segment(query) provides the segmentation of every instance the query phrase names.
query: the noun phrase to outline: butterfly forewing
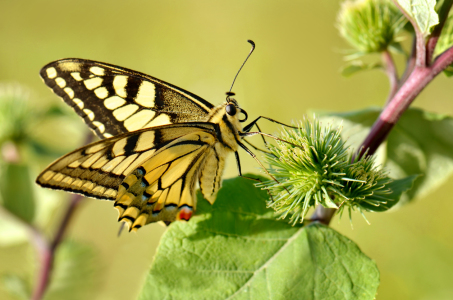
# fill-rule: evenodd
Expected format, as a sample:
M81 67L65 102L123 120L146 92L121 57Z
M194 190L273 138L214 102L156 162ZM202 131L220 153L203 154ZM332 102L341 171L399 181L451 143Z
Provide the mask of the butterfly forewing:
M144 178L152 183L153 176L152 171L156 172L155 167L150 170L150 164L155 163L168 164L168 169L158 176L162 184L158 185L158 190L166 190L173 182L177 170L188 171L177 178L184 177L185 187L189 181L190 192L193 192L194 187L193 178L185 178L191 174L188 170L195 167L189 164L182 164L173 162L174 152L181 153L194 145L198 147L206 146L208 142L194 140L193 135L203 133L213 140L216 134L216 128L215 124L200 122L191 122L157 127L124 134L87 145L64 156L53 163L38 176L37 183L42 186L54 189L59 189L81 194L90 197L109 200L116 200L118 195L118 189L125 178L139 168L144 167L147 172ZM179 141L178 147L168 147ZM186 170L178 170L184 166Z
M45 83L80 115L89 126L101 138L107 138L128 132L161 125L195 121L205 121L213 106L208 102L189 92L170 84L145 74L105 63L80 59L64 59L50 63L41 69L40 73Z

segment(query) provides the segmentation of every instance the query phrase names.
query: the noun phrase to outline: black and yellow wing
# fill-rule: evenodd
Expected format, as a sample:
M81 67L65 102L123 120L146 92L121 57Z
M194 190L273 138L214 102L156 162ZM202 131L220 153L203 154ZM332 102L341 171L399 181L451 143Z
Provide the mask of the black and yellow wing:
M218 125L204 122L190 122L144 129L106 139L87 145L64 156L53 163L38 176L37 183L42 186L53 189L59 189L99 199L114 200L120 215L119 220L129 223L131 229L136 229L148 223L161 220L166 221L173 221L177 219L189 219L196 205L195 190L195 184L209 158L215 157L214 145L218 140Z
M213 106L211 103L185 90L153 77L139 72L109 64L84 59L68 58L49 63L41 69L40 74L46 84L81 116L91 129L101 138L107 138L128 132L156 126L186 122L205 121Z

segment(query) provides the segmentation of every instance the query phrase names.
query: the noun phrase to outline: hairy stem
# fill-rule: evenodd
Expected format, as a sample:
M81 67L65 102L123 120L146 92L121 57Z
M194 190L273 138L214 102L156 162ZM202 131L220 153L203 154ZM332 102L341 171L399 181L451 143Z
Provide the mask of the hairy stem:
M406 81L397 92L392 100L384 109L377 120L372 127L362 146L360 154L363 154L368 148L368 155L374 154L377 149L386 138L391 130L403 113L426 86L444 69L453 62L453 46L436 58L432 65L427 67L416 67Z
M399 86L403 85L404 83L415 68L416 54L416 46L415 37L414 37L411 49L411 51L410 55L407 60L406 64L406 68L404 72L404 73L400 79L399 84Z
M382 60L384 61L385 71L389 79L390 89L388 98L386 102L388 104L395 94L397 92L399 83L397 71L394 61L391 54L388 50L387 50L382 53Z

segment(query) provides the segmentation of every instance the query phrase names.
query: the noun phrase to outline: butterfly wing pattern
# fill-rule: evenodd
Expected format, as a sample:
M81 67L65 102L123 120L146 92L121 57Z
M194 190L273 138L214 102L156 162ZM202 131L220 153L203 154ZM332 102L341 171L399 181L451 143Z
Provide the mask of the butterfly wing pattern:
M78 149L55 161L38 176L36 182L43 187L68 191L94 198L115 201L114 207L119 211L119 221L126 222L133 231L149 223L159 221L171 222L180 219L189 220L196 207L195 189L197 181L205 198L212 204L221 185L221 179L227 154L237 151L242 128L237 114L242 111L233 99L216 107L197 96L165 82L142 73L99 62L79 59L64 59L47 64L41 71L44 82L80 115L101 140Z
M170 84L145 74L113 65L89 60L70 58L52 62L42 68L40 74L46 84L82 117L99 138L106 138L140 129L162 125L193 121L204 121L214 106L205 100L189 92Z

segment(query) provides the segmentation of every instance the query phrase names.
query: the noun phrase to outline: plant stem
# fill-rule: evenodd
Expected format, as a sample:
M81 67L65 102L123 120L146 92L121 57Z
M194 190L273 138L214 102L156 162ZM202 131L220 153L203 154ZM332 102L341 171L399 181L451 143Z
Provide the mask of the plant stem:
M61 243L64 235L79 203L83 200L83 196L76 194L71 195L70 203L66 209L54 238L49 242L38 229L33 230L33 238L39 254L41 266L33 294L31 300L38 300L42 299L45 292L46 291L50 281L50 277L53 267L53 263L55 259L56 250Z
M411 49L411 53L408 59L407 58L406 68L404 72L404 73L400 79L399 83L399 87L404 84L404 83L412 72L415 67L416 55L416 46L415 37L414 37Z
M444 69L453 62L453 46L437 57L431 66L427 67L416 67L406 81L397 92L392 100L384 109L377 120L372 127L361 148L360 155L364 153L368 148L368 154L372 155L386 138L391 130L403 113L426 86Z
M433 30L427 43L427 56L426 54L428 64L430 64L431 63L435 48L437 44L439 38L441 34L443 28L448 17L449 12L453 4L453 0L444 0L444 1L438 12L439 19L439 23Z
M83 199L83 196L76 194L72 194L70 198L70 202L65 211L53 239L49 241L38 228L32 227L32 236L39 256L40 268L35 287L31 299L34 300L38 300L42 299L49 285L54 262L57 249L61 243L71 220L75 212L77 207ZM85 143L86 144L90 143L94 135L90 132L87 136ZM27 224L31 227L33 225Z
M453 47L451 47L438 56L429 66L423 65L421 56L426 58L426 48L423 48L425 52L419 54L417 46L416 65L406 80L402 82L400 87L391 100L383 110L371 129L368 135L360 148L358 155L362 155L368 150L367 155L371 155L375 153L378 148L387 137L389 133L404 112L425 87L443 70L448 66L453 63ZM334 214L335 210L318 205L312 218L328 225ZM411 67L410 62L407 67Z
M399 83L397 71L394 61L391 54L388 50L385 50L382 54L382 58L384 62L385 70L386 73L389 79L390 89L389 95L386 103L388 104L395 94L397 92Z
M329 225L330 222L334 215L337 210L338 209L330 208L326 208L322 205L318 205L315 210L313 214L310 218L310 221L316 221L321 223L325 225Z

